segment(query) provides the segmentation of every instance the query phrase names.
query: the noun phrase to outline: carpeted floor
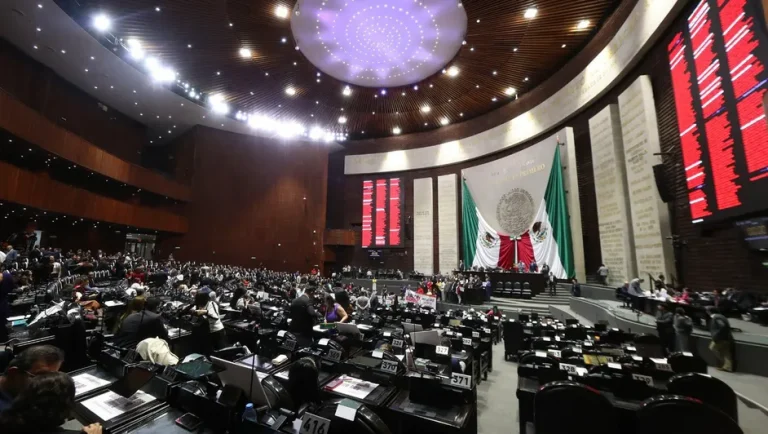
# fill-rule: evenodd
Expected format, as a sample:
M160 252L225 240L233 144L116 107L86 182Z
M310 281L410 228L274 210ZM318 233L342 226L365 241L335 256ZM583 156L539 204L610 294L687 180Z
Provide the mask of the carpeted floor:
M516 395L517 378L517 363L505 362L503 342L493 347L494 371L488 375L488 381L482 382L478 387L478 434L497 434L518 433L518 407ZM738 392L763 405L768 406L768 378L758 377L746 374L732 374L720 372L712 369L710 374L725 381ZM768 425L768 416L758 408L751 408L739 399L738 408L740 425L745 434L754 434L765 433ZM529 434L533 433L533 426L529 424Z

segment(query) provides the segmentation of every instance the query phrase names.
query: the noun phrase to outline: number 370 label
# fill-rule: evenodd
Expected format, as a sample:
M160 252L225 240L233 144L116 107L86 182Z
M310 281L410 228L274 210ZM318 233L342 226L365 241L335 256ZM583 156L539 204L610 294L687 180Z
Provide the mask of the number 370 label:
M305 413L301 421L301 425L300 434L328 434L330 425L330 420L326 419L310 413Z
M472 377L469 375L461 374L457 373L453 373L451 377L451 384L457 387L467 389L471 389L472 385Z

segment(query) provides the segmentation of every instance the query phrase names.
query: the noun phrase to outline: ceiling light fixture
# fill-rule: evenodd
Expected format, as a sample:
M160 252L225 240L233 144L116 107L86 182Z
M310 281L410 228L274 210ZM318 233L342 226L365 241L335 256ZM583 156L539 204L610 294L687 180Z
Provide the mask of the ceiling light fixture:
M279 18L283 19L287 18L289 14L289 10L286 6L282 5L278 5L275 9L275 15Z
M524 18L528 19L532 19L536 17L538 12L538 9L536 8L529 8L525 10L524 14Z
M252 53L250 49L246 48L240 48L239 53L239 55L243 58L249 59L252 57Z
M93 26L97 31L104 32L110 30L112 24L111 20L107 15L103 13L99 13L93 17L92 22Z
M516 91L513 87L509 87L505 89L504 93L509 96L512 96Z
M577 28L577 29L582 30L588 28L590 24L590 21L588 20L582 20L578 23Z
M525 76L524 81L528 82L526 81L529 81L529 79L530 78L526 77Z
M228 104L224 100L223 96L219 94L209 96L208 101L213 112L217 114L224 115L228 114L230 110Z
M140 41L132 38L126 41L127 48L132 57L136 60L142 60L145 56L145 52Z
M456 77L459 73L460 71L458 67L456 66L452 66L447 69L447 74L451 77Z
M420 109L422 113L427 113L431 112L431 107L429 105L425 105L420 108Z
M351 88L347 85L348 86L345 86L342 92L343 96L347 97L351 95L352 93L352 92Z
M380 91L381 95L386 95L387 93L386 89L383 89Z
M567 45L566 44L562 44L561 48L566 48Z
M440 120L440 124L444 126L449 124L450 121L449 120L447 117L442 117Z
M398 127L394 127L392 131L393 133L393 134L397 135L401 134L401 129Z
M347 120L348 119L344 116L340 116L338 119L338 123L341 124L346 124Z
M517 52L518 50L517 46L516 48L515 46L513 49L513 52Z
M290 86L285 89L285 93L290 96L294 96L296 94L296 90L294 87Z

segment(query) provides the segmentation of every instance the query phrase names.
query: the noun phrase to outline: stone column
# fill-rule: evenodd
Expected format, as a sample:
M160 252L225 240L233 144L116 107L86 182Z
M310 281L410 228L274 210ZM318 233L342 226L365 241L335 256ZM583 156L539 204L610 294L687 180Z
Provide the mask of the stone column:
M413 196L414 206L414 217L413 221L414 227L414 246L413 250L414 262L414 270L422 273L426 275L430 275L434 274L434 258L433 245L434 241L433 216L433 182L432 178L420 178L414 180Z

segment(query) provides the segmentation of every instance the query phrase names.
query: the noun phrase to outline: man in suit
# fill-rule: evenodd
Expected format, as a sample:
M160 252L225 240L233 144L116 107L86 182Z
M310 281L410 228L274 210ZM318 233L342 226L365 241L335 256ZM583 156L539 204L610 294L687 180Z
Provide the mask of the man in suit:
M662 346L663 346L668 354L674 351L675 343L675 334L673 326L674 316L667 308L665 304L659 304L656 316L656 322L657 332L661 341Z
M170 341L167 330L162 319L161 315L157 312L162 301L158 298L152 297L147 300L143 311L132 313L124 320L120 329L114 340L115 344L122 347L133 347L144 339L157 337L165 340Z
M303 294L292 301L290 308L290 317L292 320L290 326L291 332L295 334L298 342L300 346L309 346L312 342L312 329L317 318L317 314L313 306L314 294L317 287L310 285L305 290Z

